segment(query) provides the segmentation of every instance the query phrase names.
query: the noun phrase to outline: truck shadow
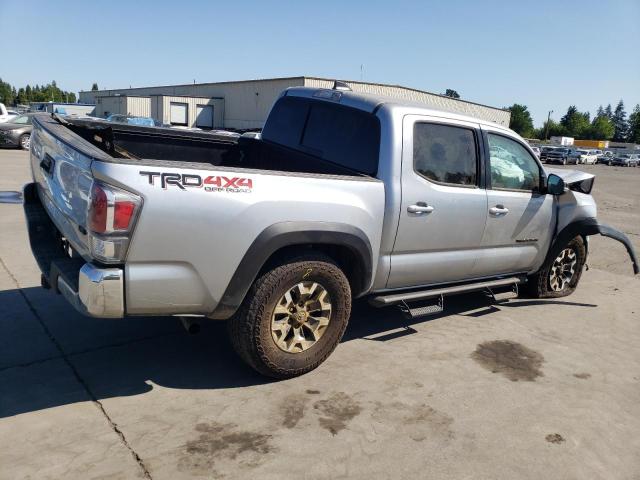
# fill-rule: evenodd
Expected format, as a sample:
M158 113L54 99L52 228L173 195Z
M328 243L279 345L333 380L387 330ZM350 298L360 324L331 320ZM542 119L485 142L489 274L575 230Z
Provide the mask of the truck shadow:
M225 322L205 321L198 335L188 335L176 318L128 318L124 320L106 320L86 318L78 314L60 298L40 288L27 288L22 290L0 290L0 418L86 401L144 394L157 386L174 389L228 389L265 384L273 381L254 372L238 358L227 339ZM483 295L471 294L451 298L444 313L427 319L407 321L395 308L374 309L364 301L355 302L351 322L342 342L363 338L381 340L398 337L393 330L412 331L411 325L489 307ZM595 307L595 305L553 301L553 303ZM524 307L532 302L521 302ZM518 308L518 302L509 307Z

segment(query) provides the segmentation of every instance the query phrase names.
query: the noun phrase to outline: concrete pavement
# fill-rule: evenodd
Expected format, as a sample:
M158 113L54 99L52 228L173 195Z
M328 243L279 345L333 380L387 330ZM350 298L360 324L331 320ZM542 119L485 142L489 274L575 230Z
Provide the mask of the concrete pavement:
M592 245L591 269L585 273L576 294L564 299L540 301L518 300L490 307L481 295L466 295L447 301L447 313L409 326L395 310L376 310L358 302L345 339L328 361L316 371L291 381L273 382L260 377L240 362L228 345L223 322L206 323L201 334L189 337L174 319L95 320L77 315L61 297L39 288L39 272L30 253L20 205L0 204L0 479L39 478L263 478L446 478L548 478L637 479L640 472L640 353L640 283L613 242L600 239ZM0 177L0 190L17 190L28 179L27 158L24 152L0 151L0 162L10 174ZM625 175L603 170L607 183L596 183L608 200L615 189L632 206L640 197ZM616 218L617 210L604 205L600 213ZM626 215L628 233L638 226Z

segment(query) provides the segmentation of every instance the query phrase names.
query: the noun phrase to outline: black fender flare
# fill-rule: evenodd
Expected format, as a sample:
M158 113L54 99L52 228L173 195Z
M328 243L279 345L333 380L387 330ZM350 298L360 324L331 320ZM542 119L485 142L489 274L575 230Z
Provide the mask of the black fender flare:
M618 241L624 245L630 257L633 266L634 274L640 273L640 269L633 245L627 236L622 232L606 224L600 223L597 219L592 217L575 221L567 225L555 238L549 250L546 261L551 257L558 245L562 245L568 242L573 238L579 235L585 236L585 237L598 234Z
M361 229L348 224L329 222L281 222L272 225L263 230L255 239L239 264L216 308L209 316L218 319L225 319L233 315L241 304L260 271L272 255L280 249L291 246L304 245L333 245L346 247L360 260L364 277L361 282L365 289L371 282L373 270L373 256L371 246L367 236Z

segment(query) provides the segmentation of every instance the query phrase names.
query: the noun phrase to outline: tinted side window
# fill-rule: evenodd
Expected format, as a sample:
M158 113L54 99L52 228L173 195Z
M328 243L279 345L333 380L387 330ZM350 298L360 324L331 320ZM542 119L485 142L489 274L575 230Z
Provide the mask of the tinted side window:
M477 185L477 151L474 131L462 127L425 123L415 123L414 128L414 168L416 172L430 180L443 183L462 185Z
M293 97L283 97L274 105L262 134L264 140L282 145L311 155L358 172L373 176L377 173L380 136L380 126L377 117L369 113L336 104Z
M519 143L504 136L488 134L488 139L490 155L491 187L498 189L510 189L531 191L539 190L540 184L540 169L537 163L530 153Z

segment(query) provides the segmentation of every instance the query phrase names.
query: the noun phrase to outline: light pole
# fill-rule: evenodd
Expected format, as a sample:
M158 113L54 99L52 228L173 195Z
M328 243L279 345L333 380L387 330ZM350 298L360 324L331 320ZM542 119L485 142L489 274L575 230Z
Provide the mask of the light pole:
M545 143L547 140L548 136L549 124L550 120L550 116L553 112L553 110L550 110L548 113L548 117L545 129Z

